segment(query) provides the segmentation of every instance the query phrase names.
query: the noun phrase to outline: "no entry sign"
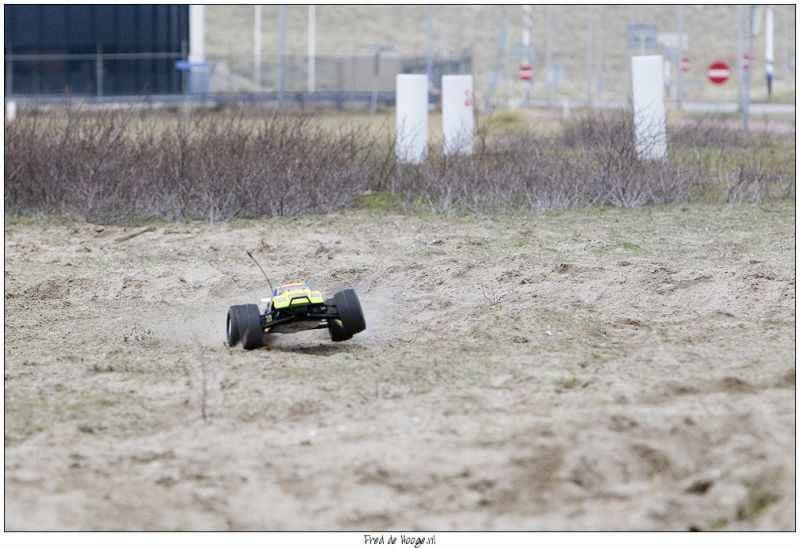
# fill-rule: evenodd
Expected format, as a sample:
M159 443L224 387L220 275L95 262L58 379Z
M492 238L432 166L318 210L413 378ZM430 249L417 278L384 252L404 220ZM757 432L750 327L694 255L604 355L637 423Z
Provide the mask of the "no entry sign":
M708 70L708 79L714 84L720 85L726 82L730 76L730 67L725 63L720 60L709 65Z
M526 65L522 64L524 65L520 65L519 72L519 79L522 81L532 81L532 68L530 65Z
M680 68L681 72L688 73L691 67L691 66L689 58L683 57L680 62Z

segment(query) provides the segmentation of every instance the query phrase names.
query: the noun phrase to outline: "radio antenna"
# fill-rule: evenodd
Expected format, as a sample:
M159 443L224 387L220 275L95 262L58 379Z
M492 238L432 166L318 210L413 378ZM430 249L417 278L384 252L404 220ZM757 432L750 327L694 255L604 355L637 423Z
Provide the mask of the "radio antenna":
M253 256L251 252L250 251L246 251L247 255L252 259L261 271L270 287L271 292L275 292L274 291L273 287L269 279L264 270L258 262Z

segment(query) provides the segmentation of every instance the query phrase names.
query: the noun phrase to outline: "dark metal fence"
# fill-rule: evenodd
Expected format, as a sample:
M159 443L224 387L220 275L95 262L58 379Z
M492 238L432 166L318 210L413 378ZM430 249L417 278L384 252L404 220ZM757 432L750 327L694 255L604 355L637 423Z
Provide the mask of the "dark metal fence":
M99 48L95 53L69 54L61 53L39 54L14 54L7 51L5 56L6 98L50 104L76 99L91 103L128 102L177 102L188 98L217 101L278 102L296 105L301 110L312 103L325 103L340 109L353 104L365 104L374 109L379 105L394 104L396 75L404 73L426 73L429 61L424 57L352 55L322 56L314 59L313 90L310 85L308 57L287 55L283 62L267 62L261 66L259 82L254 75L231 71L229 59L211 59L202 63L188 63L182 54L172 52L150 53L105 53ZM472 57L466 53L450 58L435 57L430 62L430 102L438 100L442 74L468 74L472 72Z
M176 52L154 53L105 53L100 48L96 53L82 54L5 54L6 97L33 95L58 95L67 93L78 96L92 95L99 97L124 94L180 93L184 87L183 77L175 68L175 62L183 56Z

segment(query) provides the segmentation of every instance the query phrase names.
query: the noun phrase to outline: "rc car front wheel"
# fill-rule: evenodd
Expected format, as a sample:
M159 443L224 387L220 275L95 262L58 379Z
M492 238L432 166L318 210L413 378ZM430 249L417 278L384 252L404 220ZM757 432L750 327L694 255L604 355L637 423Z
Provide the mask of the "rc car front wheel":
M263 345L263 329L261 324L258 306L254 304L248 304L244 305L240 305L237 310L237 322L242 342L242 345L245 350L251 350L259 347Z
M334 294L333 301L342 326L339 326L332 320L329 326L329 330L334 341L341 340L346 340L365 329L366 325L361 306L358 297L353 289L345 289Z
M229 347L233 347L240 341L240 335L237 316L239 307L241 306L236 305L229 307L226 322L226 327L227 343Z

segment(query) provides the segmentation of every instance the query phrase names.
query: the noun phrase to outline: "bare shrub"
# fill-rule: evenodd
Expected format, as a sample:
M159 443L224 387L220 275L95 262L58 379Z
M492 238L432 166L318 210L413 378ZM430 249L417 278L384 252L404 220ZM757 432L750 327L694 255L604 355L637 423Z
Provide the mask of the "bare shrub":
M772 199L785 199L795 195L795 179L794 134L782 134L764 131L745 133L739 130L736 122L712 116L677 125L672 131L671 143L676 159L675 164L687 169L696 169L707 179L706 190L714 190L714 195L705 198L719 198L732 203L760 203Z
M490 141L480 133L488 128L480 128L478 133L479 153L469 157L444 158L433 150L426 165L394 172L398 179L393 186L414 204L422 204L435 212L462 209L480 211L505 211L519 209L542 211L563 208L600 206L633 207L651 204L682 202L701 194L705 183L701 169L670 159L654 161L640 159L635 148L632 115L625 111L606 114L589 114L565 125L563 133L556 137L544 137L529 131L505 135Z
M234 218L326 212L352 205L353 198L369 186L373 175L368 166L379 166L369 134L355 127L332 134L311 123L310 117L286 116L272 112L256 118L237 113L227 116L137 119L129 113L109 113L99 116L68 116L64 119L22 117L6 127L6 208L13 213L56 213L96 222L117 222L147 218L170 220L203 219L211 222Z
M521 210L541 212L555 209L599 206L632 207L707 199L734 202L755 202L793 196L795 175L792 137L746 136L714 121L683 124L669 131L669 155L663 160L643 160L637 155L631 111L589 112L564 124L560 134L546 136L529 131L495 132L489 123L479 122L474 155L445 157L440 150L431 150L423 165L397 164L388 127L344 126L335 131L323 127L310 116L267 111L227 110L223 113L207 113L190 117L137 115L129 111L94 114L71 110L63 117L21 115L6 127L5 170L6 212L66 216L96 222L114 223L145 219L222 221L235 218L322 213L353 206L366 190L388 192L401 207L442 213L451 211L502 212Z

